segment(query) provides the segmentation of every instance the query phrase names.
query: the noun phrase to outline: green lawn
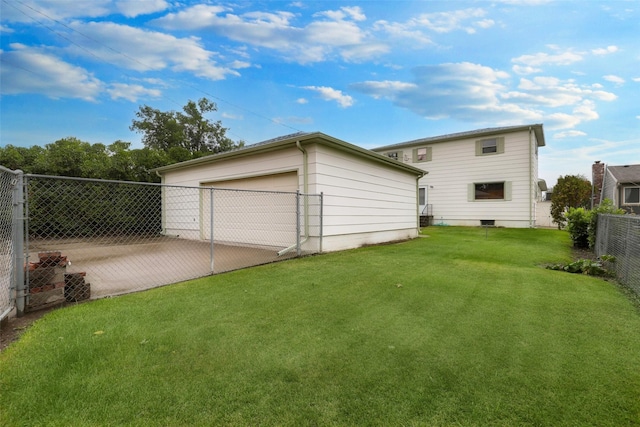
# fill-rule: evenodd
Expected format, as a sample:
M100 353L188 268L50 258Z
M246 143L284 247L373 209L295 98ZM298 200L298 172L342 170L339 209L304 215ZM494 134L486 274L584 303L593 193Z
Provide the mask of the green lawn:
M512 230L472 228L432 227L424 230L428 237L402 243L305 258L215 276L132 295L88 303L55 311L36 322L19 340L0 355L0 425L83 425L94 426L117 425L265 425L550 426L611 426L640 425L640 313L615 285L596 278L543 269L540 265L571 260L569 235L555 230Z

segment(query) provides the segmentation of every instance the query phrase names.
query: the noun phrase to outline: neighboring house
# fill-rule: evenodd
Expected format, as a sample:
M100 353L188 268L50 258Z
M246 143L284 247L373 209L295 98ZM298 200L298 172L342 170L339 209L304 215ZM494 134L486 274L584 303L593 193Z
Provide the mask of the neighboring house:
M309 194L323 194L322 251L332 251L417 237L419 230L417 204L418 181L426 172L410 165L399 163L387 157L320 133L297 133L234 150L163 167L156 169L162 178L162 183L174 186L206 187L297 192ZM201 228L211 219L205 198L209 192L203 192L187 203L183 198L172 202L170 197L163 197L163 229L166 234L194 239L207 238ZM268 245L268 230L259 230L259 225L251 225L251 210L237 207L233 215L245 217L256 245ZM277 215L277 209L271 209L268 204L277 203L275 194L271 203L266 196L264 204L255 215ZM285 247L296 241L295 229L288 242L270 242ZM304 238L310 245L317 244L318 232ZM220 218L218 212L214 211L214 218Z
M538 148L546 144L542 124L528 125L485 129L420 139L373 149L403 164L415 166L430 172L419 181L419 201L421 212L430 217L433 224L470 226L489 225L509 227L535 227L538 219L537 205L542 199L542 192L546 190L546 183L538 177Z
M598 203L605 199L611 199L615 207L623 209L630 213L640 214L640 164L633 165L613 166L607 166L597 160L592 167L593 180L594 186L594 198Z

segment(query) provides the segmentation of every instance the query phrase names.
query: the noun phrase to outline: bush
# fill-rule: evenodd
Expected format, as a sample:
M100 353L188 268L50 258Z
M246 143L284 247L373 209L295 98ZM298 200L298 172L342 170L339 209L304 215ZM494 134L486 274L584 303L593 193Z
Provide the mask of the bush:
M583 248L589 248L589 225L591 221L592 212L581 207L579 208L570 208L566 214L567 224L567 229L573 242L574 247Z
M601 204L592 210L588 210L581 207L577 208L570 208L565 215L567 223L567 229L575 247L580 248L587 248L592 249L595 245L597 229L598 214L625 214L625 211L614 207L612 201L608 199L604 199Z

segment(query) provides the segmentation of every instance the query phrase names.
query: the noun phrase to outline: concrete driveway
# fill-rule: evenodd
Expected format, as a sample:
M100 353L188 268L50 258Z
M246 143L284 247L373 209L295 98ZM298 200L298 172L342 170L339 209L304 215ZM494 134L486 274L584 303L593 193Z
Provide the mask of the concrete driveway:
M276 252L284 248L278 247L273 249L237 246L226 244L215 244L213 248L213 264L211 260L211 246L209 242L165 237L127 239L107 238L84 240L77 239L63 240L36 240L30 242L30 262L38 262L38 252L59 251L71 261L66 269L67 273L86 272L85 281L91 284L91 299L133 292L219 273L295 257L295 250L280 257Z

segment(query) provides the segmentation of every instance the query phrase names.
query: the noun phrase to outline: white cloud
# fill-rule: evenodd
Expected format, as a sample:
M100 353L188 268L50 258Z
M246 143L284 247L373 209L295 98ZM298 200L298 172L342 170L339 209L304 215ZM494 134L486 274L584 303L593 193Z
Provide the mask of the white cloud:
M617 52L619 50L617 46L609 46L605 48L599 48L591 50L591 53L599 56Z
M132 18L137 16L159 12L168 8L169 4L164 0L120 0L115 2L117 8L124 16Z
M111 85L111 86L107 91L113 100L116 100L122 98L132 102L137 102L142 97L147 97L158 98L162 95L161 90L145 88L144 86L135 84L132 85L128 84L116 83Z
M578 84L573 79L565 80L548 76L539 76L532 79L521 78L515 88L508 73L478 64L468 63L449 63L432 66L414 68L414 81L367 81L350 85L351 89L359 91L377 99L387 99L397 106L408 109L421 116L430 119L453 118L478 124L503 125L535 121L542 121L552 129L570 129L586 121L598 119L596 101L613 101L617 95L602 90L594 89L592 85Z
M298 98L296 101L296 103L300 104L304 105L302 104L307 104L308 102L308 100L304 98Z
M85 69L68 63L46 51L27 47L19 44L11 44L12 51L0 51L0 57L2 64L0 68L0 92L4 95L15 95L27 93L40 94L54 99L63 98L77 98L93 102L103 89L104 84Z
M393 38L402 39L407 39L412 40L424 45L433 44L431 38L426 35L422 31L415 29L412 25L408 25L404 23L390 22L383 20L381 20L374 23L373 30L385 32Z
M622 78L618 76L614 75L606 75L602 77L604 78L603 79L607 81L615 84L619 86L625 83L625 80Z
M343 7L336 11L326 11L315 14L315 16L323 16L335 21L343 20L349 18L355 21L363 21L367 19L361 8L357 6L353 7Z
M102 60L122 67L139 71L170 69L177 72L188 72L200 77L216 80L224 79L228 75L238 76L237 72L230 67L218 65L213 59L215 53L204 49L199 39L193 37L187 38L178 38L171 35L108 22L94 22L84 23L74 22L69 26L94 40L100 40L101 44L97 46L95 44L87 45L87 49L93 54L88 57L93 60L94 55ZM73 46L67 48L69 52L82 56L88 55L86 50L77 47L83 43L87 43L86 39L78 39Z
M13 29L6 26L0 24L0 33L13 33L14 31Z
M15 1L3 2L2 7L2 20L12 22L24 22L31 23L33 20L40 21L46 17L47 19L62 20L73 18L93 18L105 16L115 11L111 0L98 0L88 1L66 0L22 0L19 2Z
M558 139L569 138L580 137L588 135L585 132L576 130L569 130L571 131L567 131L559 132L554 134L553 137Z
M529 66L513 65L512 70L516 73L521 75L525 75L537 73L543 71L541 70L543 69Z
M542 52L530 55L524 55L512 59L512 62L529 67L539 67L545 65L568 65L582 60L584 55L570 51L560 53L552 54Z
M324 86L305 86L302 88L314 91L318 93L322 99L329 101L336 101L342 108L346 108L352 106L354 102L352 97L344 94L339 90Z
M359 7L344 7L336 11L326 11L313 15L316 19L305 26L295 26L293 22L296 16L289 12L250 12L243 14L234 14L231 8L202 4L190 7L177 13L171 13L152 22L157 25L169 30L198 30L211 31L235 41L276 51L290 60L302 63L309 63L323 61L335 54L348 61L357 61L370 58L388 52L388 47L378 42L373 42L365 31L356 24L366 18Z
M480 8L470 8L460 10L445 12L438 12L423 14L411 20L412 26L426 28L437 33L447 33L457 30L468 31L475 29L466 22L475 19L482 18L486 15L486 11Z

